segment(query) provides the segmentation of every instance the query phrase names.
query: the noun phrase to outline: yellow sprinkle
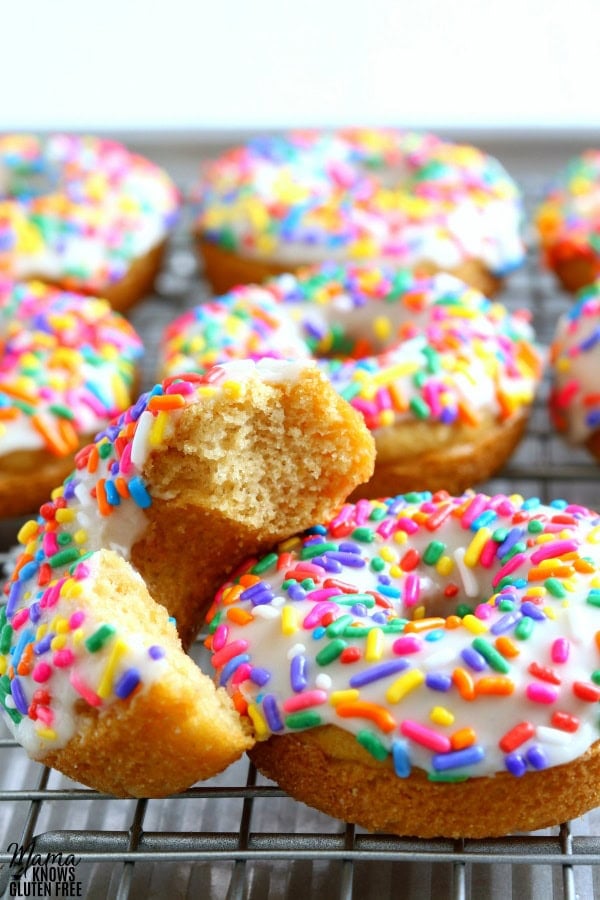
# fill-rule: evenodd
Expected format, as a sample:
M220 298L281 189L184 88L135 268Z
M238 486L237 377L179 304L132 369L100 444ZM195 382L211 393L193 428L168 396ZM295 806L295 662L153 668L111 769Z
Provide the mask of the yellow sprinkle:
M554 620L556 619L556 611L554 607L544 607L543 610L547 617Z
M377 316L373 321L373 332L378 339L382 341L387 341L391 335L392 329L392 325L390 319L384 316Z
M297 632L299 627L298 616L298 612L294 607L288 606L284 606L281 615L281 630L284 635L291 635Z
M437 572L442 576L447 576L451 574L454 568L454 561L451 557L447 556L442 556L438 561L435 566Z
M331 705L336 706L340 703L345 702L352 702L359 699L360 693L358 689L348 689L344 690L340 690L332 692L329 698Z
M217 392L216 386L208 385L201 385L196 388L196 392L198 396L207 397L214 396Z
M403 377L414 374L419 369L419 362L405 362L384 369L372 377L372 382L379 387L380 386L391 383Z
M270 735L270 731L266 722L259 708L254 704L248 705L248 714L254 726L256 738L260 740L264 739Z
M47 623L41 623L36 630L36 634L35 638L36 642L40 641L45 635L47 633L48 627Z
M447 709L440 706L435 706L430 713L430 719L436 724L442 726L448 726L453 724L455 720L455 716Z
M78 628L73 631L71 635L73 644L77 646L81 644L85 637L85 632L83 628Z
M239 398L242 393L242 386L241 382L232 380L228 380L223 382L222 387L225 392L232 398Z
M397 565L392 565L390 568L389 572L390 576L395 577L393 578L398 578L402 577L403 573L402 569Z
M53 490L51 493L51 500L55 500L63 496L64 490L64 486L62 485Z
M78 529L73 535L73 539L76 544L84 544L88 536L87 532L83 529Z
M56 731L50 728L46 727L40 727L36 729L36 734L40 737L47 740L55 740L57 736Z
M600 587L600 576L596 574L591 580L591 587L596 588Z
M113 644L109 658L103 671L96 691L99 697L106 699L110 696L115 674L119 661L125 654L128 648L124 641L117 637Z
M588 533L587 540L588 542L594 544L600 543L600 526L597 526Z
M383 427L394 424L395 419L395 412L391 409L385 409L380 412L379 417L379 423L381 427Z
M544 596L547 592L546 588L542 586L536 586L532 587L529 587L527 591L527 596L534 597L539 597Z
M411 669L399 677L396 681L391 684L386 693L386 698L389 703L398 703L409 693L421 685L425 680L425 674L421 671L417 669Z
M490 529L483 527L477 531L468 547L467 548L464 555L464 563L469 567L475 567L479 561L481 553L491 534Z
M53 651L62 649L66 646L67 642L67 638L65 634L61 634L55 636L52 640L50 646Z
M3 655L0 655L0 676L4 675L6 671L8 666L7 657Z
M415 608L413 614L413 620L419 620L425 618L426 609L424 605L422 605Z
M20 544L25 544L35 537L38 531L38 523L34 520L30 520L23 524L23 525L19 531L17 537Z
M278 548L280 552L290 552L301 544L301 541L299 537L292 537L279 545Z
M392 563L397 562L397 554L395 554L391 547L386 545L380 549L379 554L382 559L387 562Z
M62 585L60 593L61 597L68 599L74 599L82 595L83 589L82 584L74 579L70 579Z
M368 633L366 640L365 655L365 659L370 662L381 659L384 647L384 640L383 631L379 628L372 628Z
M156 416L149 431L148 439L150 447L157 447L161 445L163 441L164 435L169 418L167 412L161 409Z
M63 523L72 521L75 517L75 510L71 508L58 508L55 513L55 517L57 522Z
M402 545L406 543L408 538L407 533L401 530L395 532L393 539L395 543Z
M62 617L55 623L55 629L59 634L63 634L68 633L70 629L68 620Z
M467 614L462 619L462 623L472 634L480 634L488 631L487 626L473 614Z

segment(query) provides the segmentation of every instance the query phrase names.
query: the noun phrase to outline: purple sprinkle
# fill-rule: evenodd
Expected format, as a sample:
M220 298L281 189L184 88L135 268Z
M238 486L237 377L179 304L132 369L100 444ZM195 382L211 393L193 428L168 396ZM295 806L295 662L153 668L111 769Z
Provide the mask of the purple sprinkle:
M50 649L52 641L55 636L55 633L48 633L38 642L34 646L34 655L41 655L45 653Z
M297 693L303 691L307 685L307 658L302 654L298 654L292 658L290 666L290 681L292 689Z
M342 572L343 568L341 564L337 560L330 559L324 556L313 558L312 563L321 566L324 570L330 573L338 573Z
M452 751L447 753L433 754L432 761L433 768L437 771L445 771L450 769L474 765L482 761L485 757L485 749L480 745L473 744L469 747L456 751Z
M514 527L510 531L505 540L498 547L496 551L496 556L500 559L506 555L523 536L524 533L522 528Z
M20 681L16 676L11 683L11 693L17 710L24 715L27 715L28 711L28 704Z
M259 667L253 667L250 673L250 680L254 683L261 687L265 685L269 681L271 677L271 673L266 669Z
M153 645L148 649L148 653L150 657L154 660L158 660L166 656L166 652L163 648L158 645Z
M472 647L469 646L462 649L461 656L465 663L472 669L477 672L483 671L488 667L485 658L477 651Z
M341 542L338 548L340 551L355 554L361 554L361 550L357 544L353 542Z
M521 612L526 616L538 621L546 621L546 615L540 607L530 601L524 601L521 606Z
M306 591L297 582L293 582L288 588L287 592L290 599L297 601L303 600L306 596Z
M367 669L352 676L349 681L350 688L358 688L402 671L409 667L409 662L402 659L392 660L372 666Z
M425 680L425 683L427 687L433 690L445 692L449 691L452 687L452 677L448 674L437 672L427 673Z
M222 670L219 684L221 686L225 686L228 680L241 664L248 662L250 658L249 654L239 654L228 661Z
M30 620L33 624L37 624L40 619L42 614L40 608L39 602L35 601L37 602L32 603L29 610L29 616Z
M272 732L283 731L284 725L280 717L276 699L273 695L268 694L264 696L262 706L266 721L269 727Z
M117 697L121 699L126 699L134 691L141 681L141 676L139 671L135 668L131 668L126 670L116 683L114 691Z
M505 765L507 770L516 777L520 777L525 774L527 767L525 761L521 755L517 753L510 753L505 758Z
M540 745L536 744L528 748L526 755L527 762L536 770L541 770L547 768L548 764L548 760L544 751Z
M336 560L346 566L352 568L361 568L366 565L365 561L362 557L355 553L339 551L340 552L333 551L329 551L324 555L329 558Z
M350 612L356 616L361 617L368 616L368 609L364 604L358 603L351 606Z
M495 623L490 628L491 633L495 635L499 635L504 633L513 629L522 617L522 612L512 612L503 616Z
M239 599L242 600L252 600L257 595L267 592L272 593L271 585L262 581L260 581L255 584L247 588L240 594Z
M371 617L372 621L378 624L387 624L387 622L389 617L384 610L378 611L374 613Z

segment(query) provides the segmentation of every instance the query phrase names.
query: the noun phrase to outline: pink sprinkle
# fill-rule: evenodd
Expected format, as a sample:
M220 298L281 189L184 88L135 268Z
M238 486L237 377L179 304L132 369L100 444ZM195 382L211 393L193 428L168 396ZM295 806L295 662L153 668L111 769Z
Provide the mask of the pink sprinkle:
M397 529L403 531L408 534L413 534L419 530L419 526L414 520L404 517L400 517L397 521Z
M11 623L13 630L18 630L29 618L29 607L25 607L20 610L14 615Z
M329 588L324 588L311 591L306 595L306 599L311 601L318 602L324 601L334 596L339 596L339 590L334 587Z
M323 704L327 702L328 696L327 692L316 689L314 690L305 692L291 697L284 701L282 705L285 712L293 712Z
M487 507L488 498L484 495L478 493L473 499L461 517L461 524L463 528L468 529L473 522Z
M249 678L252 670L252 666L248 663L242 663L236 670L231 680L231 685L238 685Z
M54 723L54 713L49 707L45 706L37 706L35 709L35 715L38 720L42 721L45 725L50 726Z
M43 537L42 543L44 552L47 557L51 556L60 551L57 541L57 536L55 532L46 532Z
M409 573L404 581L403 590L403 601L406 606L414 606L418 603L420 595L420 581L418 576L414 573Z
M490 538L485 544L479 558L479 564L486 569L491 567L496 557L497 543Z
M220 624L215 631L212 640L212 649L216 652L222 650L227 642L229 631L228 625Z
M482 620L486 620L491 617L493 612L493 608L489 604L485 603L480 603L475 609L475 615L478 619Z
M559 693L558 689L555 688L546 683L539 683L535 682L528 685L526 689L526 696L535 703L548 704L554 703L558 699Z
M55 652L53 659L54 666L58 668L67 668L72 665L75 657L71 649L65 648Z
M369 500L361 499L356 503L355 512L355 519L358 526L364 524L368 521L372 511L372 506Z
M450 751L451 747L451 743L449 738L413 720L404 719L400 725L400 733L432 751L442 753Z
M131 461L132 441L129 441L123 449L119 462L119 470L121 474L125 475L131 472L133 467Z
M46 682L52 676L52 668L47 662L38 662L32 671L32 677L35 682L40 683Z
M80 627L85 619L85 614L83 610L79 610L72 614L69 620L69 626L70 630L75 630Z
M554 663L566 663L569 656L570 644L567 638L558 638L552 643L551 654L551 658Z
M563 555L577 550L578 546L577 542L573 540L563 540L550 542L541 546L531 554L531 562L536 565L543 560L555 557L559 557Z
M71 670L69 678L71 684L78 694L91 706L98 707L102 705L102 701L100 697L83 681L75 670Z
M518 553L508 561L505 565L500 568L494 577L492 583L493 587L495 588L503 578L509 575L517 569L528 560L524 553Z
M329 612L337 612L338 607L335 603L326 601L321 603L317 603L313 609L307 614L302 623L304 628L309 629L313 628L319 625L324 615L325 615Z
M397 524L391 519L384 519L376 529L377 533L385 540L388 540L397 529Z
M242 639L231 642L218 652L211 657L211 662L214 667L218 669L234 657L245 652L248 649L249 643L246 639Z
M399 655L405 655L419 652L422 647L422 641L415 635L408 635L398 638L392 645L393 652Z
M78 563L76 567L74 572L74 576L76 580L84 580L90 575L90 570L88 566L84 563Z

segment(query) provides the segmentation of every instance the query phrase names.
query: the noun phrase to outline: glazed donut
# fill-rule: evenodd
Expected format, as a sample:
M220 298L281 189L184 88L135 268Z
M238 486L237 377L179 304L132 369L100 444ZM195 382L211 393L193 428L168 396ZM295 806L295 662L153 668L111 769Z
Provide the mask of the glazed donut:
M505 462L523 433L541 367L541 355L532 343L532 332L523 314L511 315L502 307L445 273L423 280L405 270L332 263L279 277L261 287L246 286L185 313L166 329L162 354L163 375L189 370L204 371L207 366L238 357L278 356L296 358L315 356L338 392L362 414L377 443L377 460L373 479L358 489L356 496L385 496L415 489L461 491L490 477Z
M585 446L600 462L600 281L580 290L578 302L558 322L550 351L550 357L553 373L553 384L549 399L552 420L557 430L563 434L571 444Z
M103 296L118 310L126 310L151 289L160 266L166 237L176 218L179 204L178 194L168 175L154 164L113 141L87 136L57 134L42 138L31 135L8 134L0 137L0 274L15 280L35 278L72 290Z
M565 290L574 292L600 278L600 150L590 149L578 157L571 159L550 190L536 213L536 223L545 263L556 275Z
M250 554L264 554L273 544L322 515L331 516L358 481L371 475L374 453L373 442L359 415L337 395L313 364L265 361L236 363L211 370L205 378L186 376L157 385L77 455L76 471L18 534L24 549L7 584L7 602L0 612L0 707L16 737L32 756L83 783L120 796L163 796L218 772L250 745L247 729L227 697L184 653L170 614L186 647L190 643L220 582Z
M142 343L132 326L103 300L61 291L38 282L14 284L0 281L0 332L2 340L0 363L0 517L28 514L37 509L55 485L63 480L72 468L74 453L117 414L129 406L137 387L137 365L142 353Z
M535 499L469 493L458 498L441 491L345 505L333 519L283 543L277 551L249 563L220 589L210 612L210 644L217 685L225 687L251 724L256 741L250 755L261 771L295 797L327 813L377 831L424 837L485 837L550 826L589 810L600 801L600 747L598 729L600 613L600 516L560 500L545 506Z
M331 133L303 131L276 137L261 137L228 152L204 167L195 195L198 210L195 231L207 278L218 294L240 283L259 283L268 276L322 261L370 261L419 270L422 275L447 270L490 296L498 290L505 275L524 261L520 229L523 216L520 192L498 161L475 148L446 142L434 136L391 129L349 129Z

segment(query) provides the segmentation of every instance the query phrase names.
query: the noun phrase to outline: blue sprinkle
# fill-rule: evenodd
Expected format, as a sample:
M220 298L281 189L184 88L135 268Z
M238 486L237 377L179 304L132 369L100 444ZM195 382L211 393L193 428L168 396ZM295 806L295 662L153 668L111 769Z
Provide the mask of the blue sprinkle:
M498 514L493 509L489 509L483 511L479 516L474 519L470 527L472 531L477 532L481 527L486 527L496 520Z
M536 744L528 748L526 755L527 762L536 770L541 770L548 767L548 760L544 751L540 745Z
M445 634L444 629L435 629L427 632L425 636L425 640L429 642L436 642L444 638Z
M452 751L447 753L435 754L432 758L432 765L436 771L445 771L451 769L474 765L482 761L485 757L485 749L480 745L475 744L471 746L457 751Z
M510 753L505 758L505 765L507 770L516 777L520 777L525 774L527 767L525 761L521 755L517 753Z
M136 688L140 684L141 678L140 672L135 668L132 667L124 672L122 676L117 681L114 689L115 695L121 699L126 699Z
M228 680L234 673L240 665L249 661L251 657L247 654L238 654L238 655L229 660L223 668L220 678L220 686L225 686Z
M506 555L523 536L524 530L518 527L514 527L510 531L505 540L498 547L496 551L496 556L500 559Z
M397 598L401 597L401 590L393 585L389 585L381 584L383 585L378 585L377 590L386 597Z
M108 478L105 483L105 489L107 502L112 506L116 506L120 505L121 499L119 494L113 481Z
M411 766L407 743L400 740L394 740L392 743L392 757L395 774L401 778L407 778L411 772Z
M39 568L38 564L34 559L25 564L21 569L19 573L19 581L26 581L33 577L37 574Z
M312 633L312 637L316 640L321 639L326 633L326 628L323 626L319 626L314 629Z
M269 694L264 696L262 703L262 707L268 726L272 732L283 731L284 725L280 717L276 699L273 695Z
M378 680L388 677L404 670L410 666L409 662L402 659L392 660L372 666L367 669L355 674L350 678L349 683L350 687L355 688L359 688Z
M19 678L15 677L11 683L11 693L17 710L24 715L27 715L28 711L28 705L24 691Z
M141 508L144 509L150 507L152 503L152 499L146 488L143 480L138 474L130 480L128 485L130 494L135 503Z

